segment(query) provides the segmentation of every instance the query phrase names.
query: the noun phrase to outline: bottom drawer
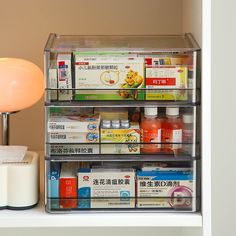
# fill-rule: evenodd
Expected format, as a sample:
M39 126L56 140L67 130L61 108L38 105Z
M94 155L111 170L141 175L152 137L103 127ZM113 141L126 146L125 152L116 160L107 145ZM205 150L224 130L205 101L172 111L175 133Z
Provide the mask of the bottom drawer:
M162 197L154 198L156 197L150 198L151 197L143 198L144 197L134 198L129 197L127 198L104 198L77 198L73 199L65 198L47 198L46 208L47 212L54 213L54 212L83 211L94 211L92 210L101 211L158 211L162 212L167 211L196 212L199 207L200 199L193 197L183 197L161 198Z
M169 211L187 211L194 212L199 210L200 200L198 190L197 163L197 161L185 161L179 162L175 161L157 162L137 162L133 161L115 162L110 161L104 162L77 162L79 161L64 162L46 161L46 209L48 212L89 211L93 210L100 211Z

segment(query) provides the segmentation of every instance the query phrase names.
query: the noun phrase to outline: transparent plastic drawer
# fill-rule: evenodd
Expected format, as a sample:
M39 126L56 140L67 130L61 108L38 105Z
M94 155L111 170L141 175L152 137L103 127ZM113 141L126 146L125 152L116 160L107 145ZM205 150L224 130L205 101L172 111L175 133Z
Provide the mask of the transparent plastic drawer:
M48 212L79 211L152 211L175 211L194 212L199 210L200 206L200 200L197 188L199 176L196 170L197 162L155 162L157 161L143 163L134 161L126 162L76 162L78 161L68 162L63 161L59 162L46 161L46 174L47 172L46 185L47 190L46 197L46 208Z
M94 108L76 107L49 106L45 108L46 110L46 146L46 159L59 160L63 159L68 160L127 160L134 159L138 161L144 161L150 159L163 160L167 159L186 160L194 160L200 158L200 107L196 106L190 107L152 107L158 112L157 117L159 128L153 131L151 128L145 128L146 123L144 123L145 117L145 107L98 107ZM173 118L168 117L166 113L169 108L174 109L179 114Z

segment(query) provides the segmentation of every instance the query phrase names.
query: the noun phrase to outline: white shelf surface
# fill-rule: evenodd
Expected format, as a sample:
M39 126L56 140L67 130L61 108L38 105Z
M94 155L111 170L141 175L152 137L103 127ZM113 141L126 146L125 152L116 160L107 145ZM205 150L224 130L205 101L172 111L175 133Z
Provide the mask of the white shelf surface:
M202 217L201 213L190 213L192 212L184 213L179 212L167 213L155 213L153 212L149 213L135 212L137 213L121 212L114 213L108 212L97 212L99 213L91 212L63 213L53 214L45 212L43 197L44 187L44 151L38 151L40 155L40 180L41 200L37 207L27 210L0 210L0 228L22 228L45 227L202 227Z
M0 228L13 228L20 227L18 228L31 227L29 228L36 227L202 227L202 217L200 213L139 213L141 212L133 213L90 213L61 214L52 214L46 213L44 207L43 202L33 209L21 211L5 210L0 210Z

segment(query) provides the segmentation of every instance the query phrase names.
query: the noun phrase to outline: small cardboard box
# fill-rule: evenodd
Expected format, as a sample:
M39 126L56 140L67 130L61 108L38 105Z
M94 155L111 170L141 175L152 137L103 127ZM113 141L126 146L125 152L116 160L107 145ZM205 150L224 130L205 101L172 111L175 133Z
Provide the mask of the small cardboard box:
M137 197L191 197L195 197L195 180L193 180L193 176L192 172L188 171L137 171Z
M78 166L73 162L69 162L67 163L62 163L61 169L60 180L59 194L60 198L60 208L77 208L77 178L76 173L77 175Z
M57 59L57 65L58 83L58 89L62 89L58 91L58 100L72 100L72 79L71 60L71 54L67 53L63 53L65 54L58 54Z
M48 133L48 142L51 143L98 143L99 141L99 133L98 131L96 132L54 132Z
M186 66L151 66L147 65L146 68L146 100L187 100L188 96L187 90L188 86L188 70Z
M100 131L101 139L101 154L139 154L140 152L140 132L139 123L135 122L130 122L130 127L125 129L126 128L112 129L107 129L101 128L101 133Z
M49 118L48 123L48 132L94 132L99 131L100 117L98 114L90 114L92 115L88 115L68 116L54 116Z
M89 198L112 198L110 197L119 198L124 198L135 197L135 169L113 169L99 168L97 169L81 169L78 173L78 195L79 199L82 198L88 199Z
M58 87L58 83L57 70L56 62L54 59L52 62L51 60L51 64L48 72L48 88L53 90L49 90L48 93L49 93L48 95L50 96L48 96L50 100L57 100L58 98L58 90L57 92Z
M127 54L127 57L121 56L87 56L81 55L77 53L75 56L75 89L88 89L86 90L77 90L75 96L75 100L145 100L144 91L135 90L135 89L144 88L145 84L144 77L144 58L140 57L129 57Z

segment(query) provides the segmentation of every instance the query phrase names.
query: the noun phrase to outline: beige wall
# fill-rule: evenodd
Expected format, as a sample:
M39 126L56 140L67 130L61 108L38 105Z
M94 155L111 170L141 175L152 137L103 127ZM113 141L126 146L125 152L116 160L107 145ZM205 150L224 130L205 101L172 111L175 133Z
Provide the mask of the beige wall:
M202 0L183 0L183 11L182 18L183 32L191 32L194 36L199 44L200 46L202 42L202 22L201 20L202 16L201 12L202 13L201 9L202 7ZM197 14L194 13L198 12L197 13Z
M52 0L48 1L44 0L23 0L19 1L1 1L0 27L1 31L0 52L0 57L17 57L27 59L37 64L43 69L43 49L49 33L54 32L61 34L177 34L182 32L182 0L89 0ZM43 99L36 105L17 114L12 115L11 122L11 144L27 145L32 150L36 150L43 149L44 129L43 112Z

